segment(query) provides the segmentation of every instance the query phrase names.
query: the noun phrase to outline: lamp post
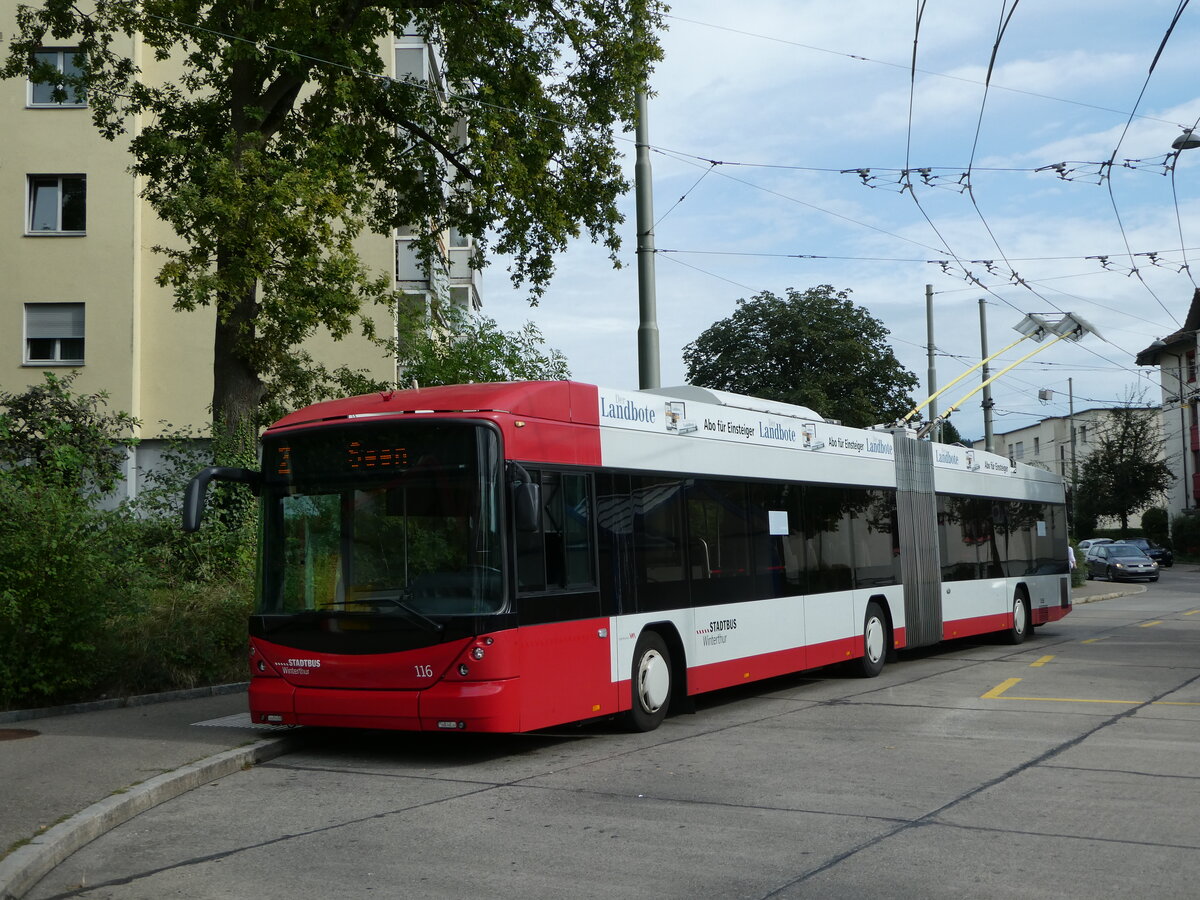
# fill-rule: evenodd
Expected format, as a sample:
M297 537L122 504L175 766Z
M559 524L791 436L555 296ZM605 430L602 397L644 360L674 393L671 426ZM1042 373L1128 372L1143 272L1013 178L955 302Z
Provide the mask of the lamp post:
M1180 358L1179 394L1180 398L1181 421L1180 438L1182 451L1181 458L1183 462L1183 477L1184 511L1188 510L1191 499L1197 499L1200 506L1200 498L1195 498L1195 487L1187 485L1187 457L1189 444L1187 429L1187 420L1185 411L1190 404L1185 400L1184 383L1184 370L1186 366L1186 355ZM1176 156L1183 151L1200 147L1200 137L1195 134L1193 128L1184 128L1181 134L1172 143L1172 149L1176 152ZM1194 359L1200 365L1200 329L1192 336L1195 342Z

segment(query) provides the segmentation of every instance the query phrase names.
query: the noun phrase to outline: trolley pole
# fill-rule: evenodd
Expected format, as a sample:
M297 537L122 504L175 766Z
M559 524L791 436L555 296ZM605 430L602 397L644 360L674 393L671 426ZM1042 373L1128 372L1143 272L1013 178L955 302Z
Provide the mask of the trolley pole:
M933 290L931 284L926 284L925 291L927 322L927 375L928 395L932 397L937 394L937 385L935 359L934 324L933 311ZM937 417L937 410L936 399L929 403L927 416L929 421L935 421ZM941 437L941 426L937 425L931 437L936 443Z
M639 388L652 389L660 387L659 333L656 316L655 261L652 172L650 163L647 112L647 94L642 91L637 94L637 119L635 139L636 149L635 174L637 246L640 323L638 333Z
M984 428L985 450L989 452L995 452L992 414L993 404L989 382L989 367L985 361L982 370L982 378L984 383L982 404L984 421ZM986 301L983 297L978 300L981 334L981 348L982 358L986 360L989 356L987 340Z

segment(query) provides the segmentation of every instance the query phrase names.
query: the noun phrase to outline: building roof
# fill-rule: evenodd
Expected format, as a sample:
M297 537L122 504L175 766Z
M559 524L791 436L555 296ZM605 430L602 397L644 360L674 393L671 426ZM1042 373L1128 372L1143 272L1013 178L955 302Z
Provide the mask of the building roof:
M1158 365L1161 355L1168 353L1176 357L1186 350L1194 349L1200 325L1200 288L1196 289L1193 296L1189 310L1182 328L1171 334L1156 341L1138 353L1136 359L1136 365Z

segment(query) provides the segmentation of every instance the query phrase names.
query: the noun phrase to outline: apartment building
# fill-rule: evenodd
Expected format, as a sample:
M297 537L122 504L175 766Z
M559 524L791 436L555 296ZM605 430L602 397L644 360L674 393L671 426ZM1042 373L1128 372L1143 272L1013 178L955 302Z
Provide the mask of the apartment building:
M1172 518L1177 514L1193 515L1200 511L1200 391L1197 380L1197 352L1200 335L1200 288L1194 294L1182 328L1171 334L1155 341L1136 356L1138 366L1155 366L1159 368L1162 398L1162 425L1166 455L1176 477L1168 491L1168 511Z
M1112 414L1111 408L1098 407L1078 411L1072 416L1049 417L1031 425L994 435L994 451L1016 461L1041 467L1060 475L1070 482L1074 472L1093 451L1098 437L1106 426ZM976 439L971 445L982 449L984 441ZM1072 427L1074 431L1075 447L1071 445Z
M1075 412L1073 416L1049 417L1031 425L994 435L994 452L1006 455L1012 460L1043 468L1060 475L1070 484L1075 480L1085 461L1099 447L1099 440L1109 426L1115 409L1121 407L1094 407ZM1158 407L1142 411L1155 422L1161 439L1162 418ZM1129 520L1131 525L1140 526L1140 515ZM974 448L984 448L983 439L972 442ZM1164 458L1170 459L1168 447L1164 445ZM1075 439L1072 447L1072 431Z
M109 392L111 408L127 411L142 421L141 444L128 460L125 496L137 493L139 473L154 464L162 450L162 436L184 429L205 431L212 392L213 309L175 312L172 293L154 282L164 259L151 248L178 242L174 234L139 196L141 185L129 172L128 146L142 123L130 120L127 135L111 143L100 136L92 124L86 97L55 98L52 87L13 79L0 82L0 326L0 390L17 391L42 380L44 371L78 371L77 390ZM368 234L359 239L358 250L371 271L391 273L397 291L420 303L438 295L474 310L480 307L480 277L467 263L473 249L470 236L446 234L443 261L429 272L410 251L411 236L402 228L390 236ZM395 380L398 361L356 334L337 341L319 333L304 346L315 360L332 367L348 365L381 380ZM439 50L412 34L397 36L380 50L390 60L393 75L413 75L445 86ZM148 82L166 81L175 76L171 61L157 61L130 38L124 50L136 57ZM39 58L68 73L74 65L74 50L69 43L42 47ZM11 37L15 29L16 0L0 0L0 36ZM396 325L386 308L370 309L379 335L392 334ZM0 52L7 53L7 42L0 37Z

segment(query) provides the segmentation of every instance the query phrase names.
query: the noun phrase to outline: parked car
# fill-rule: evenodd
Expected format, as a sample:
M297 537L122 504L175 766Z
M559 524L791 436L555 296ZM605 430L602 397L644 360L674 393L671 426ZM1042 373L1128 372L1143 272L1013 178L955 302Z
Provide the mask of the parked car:
M1127 538L1114 543L1129 544L1139 547L1152 559L1156 561L1161 567L1171 567L1173 563L1173 552L1145 538Z
M1112 542L1090 547L1086 558L1087 578L1106 577L1111 581L1129 580L1145 578L1151 581L1157 581L1159 577L1159 568L1157 563L1138 547L1130 544Z
M1076 558L1076 564L1086 566L1086 562L1089 555L1093 548L1103 544L1114 543L1113 539L1107 538L1089 538L1078 541L1077 548L1077 556L1082 558L1082 563L1080 558Z

